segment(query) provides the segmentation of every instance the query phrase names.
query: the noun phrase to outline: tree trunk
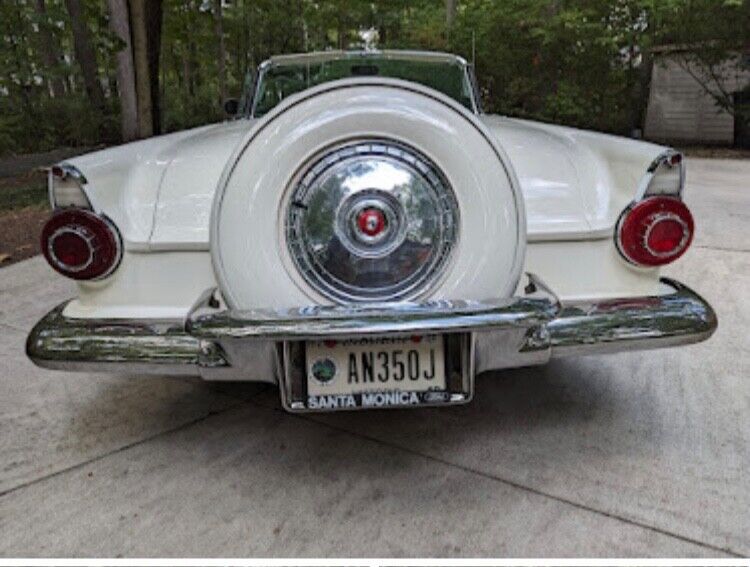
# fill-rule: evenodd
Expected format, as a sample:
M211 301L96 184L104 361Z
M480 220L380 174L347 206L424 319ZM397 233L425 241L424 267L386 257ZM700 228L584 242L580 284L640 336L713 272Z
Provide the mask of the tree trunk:
M189 18L185 18L184 21L185 25L184 30L186 38L182 45L183 69L183 75L182 79L187 91L187 94L192 97L194 94L194 85L195 83L193 69L192 42L191 27Z
M130 10L133 44L133 57L135 72L135 87L137 103L138 127L138 136L142 138L153 136L153 120L151 90L149 67L145 0L130 0Z
M189 48L187 44L183 49L182 61L183 71L182 75L183 75L182 79L188 95L190 96L194 95L193 88L192 69Z
M117 80L121 111L121 131L123 142L132 141L138 137L138 116L136 92L136 84L127 0L107 0L110 14L110 26L114 34L124 42L124 47L116 54L117 66Z
M192 71L191 95L195 94L202 84L203 80L203 75L202 75L198 57L198 51L196 43L191 39L189 43L189 58Z
M44 63L47 68L48 82L52 96L56 98L64 95L65 89L63 82L59 74L59 66L62 61L62 56L60 52L59 46L55 41L50 29L50 24L46 10L45 0L36 0L36 10L39 17L39 34L42 54Z
M90 38L90 31L86 23L80 0L64 0L71 19L71 26L73 34L75 56L81 68L88 98L97 109L104 109L104 96L102 87L99 81L96 57Z
M254 69L255 63L255 48L253 30L253 18L251 12L248 8L248 2L243 2L244 18L244 38L245 38L243 51L244 55L244 71L247 73L251 68Z
M222 107L227 98L226 77L226 50L223 26L223 13L222 0L214 0L214 14L215 32L217 39L218 70L220 101L220 107Z
M151 94L152 122L152 133L158 136L161 132L160 77L161 34L162 24L162 0L146 0L146 29L148 62L149 82Z
M457 9L457 0L445 0L446 18L446 24L448 29L451 28L455 20Z

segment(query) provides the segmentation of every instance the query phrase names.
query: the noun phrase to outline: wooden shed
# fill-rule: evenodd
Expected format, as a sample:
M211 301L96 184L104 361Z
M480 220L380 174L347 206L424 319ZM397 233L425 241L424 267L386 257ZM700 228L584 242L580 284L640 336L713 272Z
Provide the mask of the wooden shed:
M671 47L655 49L649 97L644 127L644 137L649 140L673 143L717 144L732 145L735 141L735 119L731 114L717 106L715 100L701 83L710 85L712 81L706 80L697 66L689 62L686 52L689 48ZM750 70L743 66L739 58L727 62L721 73L723 88L729 92L741 91L750 81Z

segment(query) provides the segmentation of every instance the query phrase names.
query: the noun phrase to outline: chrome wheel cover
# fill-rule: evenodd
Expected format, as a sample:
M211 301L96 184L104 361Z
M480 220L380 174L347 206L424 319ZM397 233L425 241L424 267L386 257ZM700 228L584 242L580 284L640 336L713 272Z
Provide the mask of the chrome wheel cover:
M296 178L286 204L285 221L286 245L296 268L308 284L321 294L338 302L373 302L412 299L426 292L444 271L458 236L458 205L453 191L444 175L432 161L412 148L393 141L368 140L354 142L331 149L316 157Z

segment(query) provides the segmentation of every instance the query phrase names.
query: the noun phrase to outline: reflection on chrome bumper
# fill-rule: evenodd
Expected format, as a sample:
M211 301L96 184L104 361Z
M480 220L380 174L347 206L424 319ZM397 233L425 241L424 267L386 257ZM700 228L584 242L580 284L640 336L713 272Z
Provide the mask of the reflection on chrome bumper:
M221 311L210 307L209 294L197 305L186 322L168 321L70 319L63 315L64 304L53 310L36 325L27 339L27 354L37 365L52 369L188 375L196 373L210 379L256 380L277 382L282 370L280 366L281 345L289 341L389 334L470 333L474 338L475 372L544 363L552 357L668 347L702 341L711 336L717 325L716 315L708 303L690 289L677 282L665 279L661 281L675 291L666 295L571 303L560 306L553 297L508 299L491 302L442 302L372 307L318 307L286 311Z
M675 293L659 296L606 300L595 302L580 302L566 305L558 317L548 325L554 357L563 356L614 352L625 350L639 350L668 347L700 342L709 338L717 327L717 317L710 305L691 289L674 280L662 278L662 282L673 289Z
M198 340L184 332L184 323L177 321L152 321L121 319L77 319L65 317L63 312L68 301L49 312L33 329L28 337L26 346L27 354L35 364L50 369L93 371L120 371L136 373L175 374L194 374L199 361L200 344Z

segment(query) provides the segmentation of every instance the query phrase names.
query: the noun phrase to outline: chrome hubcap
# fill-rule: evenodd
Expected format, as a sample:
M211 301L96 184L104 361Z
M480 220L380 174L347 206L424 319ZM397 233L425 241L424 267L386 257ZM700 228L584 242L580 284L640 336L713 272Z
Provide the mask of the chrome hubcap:
M429 159L412 149L395 142L375 140L352 143L321 154L295 181L286 210L286 229L287 246L296 267L310 285L323 295L341 302L390 301L416 297L432 285L444 269L457 238L458 209L454 194L443 174Z
M356 191L345 197L336 214L334 229L336 235L347 250L356 257L369 258L383 257L390 253L402 243L406 236L406 221L403 206L393 195L378 189L366 189L361 191Z

